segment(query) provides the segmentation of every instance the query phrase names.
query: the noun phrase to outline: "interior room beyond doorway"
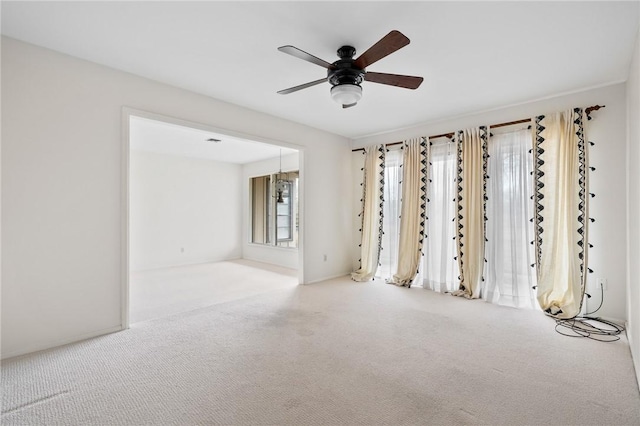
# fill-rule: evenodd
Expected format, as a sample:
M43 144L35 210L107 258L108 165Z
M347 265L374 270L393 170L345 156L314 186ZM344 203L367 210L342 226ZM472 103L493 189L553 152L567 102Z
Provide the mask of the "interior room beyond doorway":
M291 148L247 140L193 127L131 115L129 121L129 323L152 319L287 287L298 284L301 251L297 246L299 230L298 196L301 189L298 151ZM262 182L261 193L256 192L256 180ZM263 232L264 239L256 239L259 232Z

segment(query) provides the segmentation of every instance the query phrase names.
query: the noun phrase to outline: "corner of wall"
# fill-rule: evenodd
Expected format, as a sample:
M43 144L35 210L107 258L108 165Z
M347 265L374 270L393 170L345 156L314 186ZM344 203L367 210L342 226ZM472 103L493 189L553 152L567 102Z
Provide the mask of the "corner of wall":
M640 388L640 283L633 277L638 277L640 272L637 261L640 257L640 245L637 240L640 236L640 225L631 218L640 216L640 191L637 184L640 179L640 125L639 121L640 113L640 29L639 27L632 56L626 88L627 123L626 158L627 198L627 254L627 336L638 382Z

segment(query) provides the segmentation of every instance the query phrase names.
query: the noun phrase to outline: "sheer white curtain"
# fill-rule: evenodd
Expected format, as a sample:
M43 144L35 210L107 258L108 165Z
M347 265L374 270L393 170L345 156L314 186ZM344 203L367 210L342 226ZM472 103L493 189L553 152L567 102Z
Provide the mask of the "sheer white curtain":
M531 243L534 239L534 225L531 220L534 216L533 205L533 180L531 173L533 168L532 141L532 132L528 128L519 130L499 133L495 131L488 144L489 151L487 193L487 229L485 282L482 297L489 302L521 308L535 308L535 269L531 267L535 260L535 248Z
M398 262L399 242L400 226L401 200L402 188L401 184L402 174L402 165L403 151L398 148L392 148L386 153L385 164L385 184L384 188L383 225L382 249L380 253L380 263L376 277L387 279L391 278L394 273L397 269Z
M456 255L455 228L455 208L456 148L455 143L447 139L440 138L430 141L430 178L427 191L429 201L427 205L426 237L423 246L423 257L420 274L416 282L421 283L425 288L440 292L450 292L458 289L458 282L459 271L457 261L453 259Z

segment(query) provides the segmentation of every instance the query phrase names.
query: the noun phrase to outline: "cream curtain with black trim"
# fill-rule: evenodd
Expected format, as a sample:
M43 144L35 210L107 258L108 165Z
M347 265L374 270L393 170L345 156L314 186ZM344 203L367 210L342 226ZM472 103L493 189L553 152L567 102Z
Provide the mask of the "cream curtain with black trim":
M459 131L457 135L457 167L456 226L457 258L460 272L459 289L453 292L452 295L465 297L471 299L479 298L482 286L485 255L486 230L485 226L486 218L485 214L487 167L487 129L484 125L476 128Z
M428 171L428 149L425 137L405 141L403 146L402 201L401 208L398 265L397 271L387 283L410 287L417 274L422 254L422 247L425 234L426 204L427 200L426 191Z
M537 297L539 305L547 314L559 318L572 318L580 313L585 289L587 262L588 180L587 168L588 164L587 146L583 126L583 111L580 107L575 109L535 118L534 163L535 218L536 246Z
M365 156L363 190L362 204L361 250L360 268L351 274L353 281L367 281L372 280L378 268L383 230L384 175L386 146L382 145L365 147Z

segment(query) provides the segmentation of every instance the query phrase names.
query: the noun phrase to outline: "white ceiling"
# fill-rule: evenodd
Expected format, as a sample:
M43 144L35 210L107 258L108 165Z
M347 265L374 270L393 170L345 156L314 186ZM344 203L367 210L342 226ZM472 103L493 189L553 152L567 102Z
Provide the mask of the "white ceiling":
M639 20L638 2L394 2L54 2L2 2L2 34L223 100L351 138L356 138L458 115L466 114L626 80ZM392 29L400 30L412 43L367 68L371 71L423 76L425 81L417 91L363 82L363 99L355 108L343 109L330 99L328 83L287 95L278 95L275 91L325 77L327 70L277 51L277 47L290 44L332 63L337 57L335 52L342 44L351 44L361 53Z
M239 164L244 164L290 154L298 152L292 149L236 138L230 136L139 117L130 117L130 146L132 150L169 154ZM207 139L216 139L221 142L212 142Z

